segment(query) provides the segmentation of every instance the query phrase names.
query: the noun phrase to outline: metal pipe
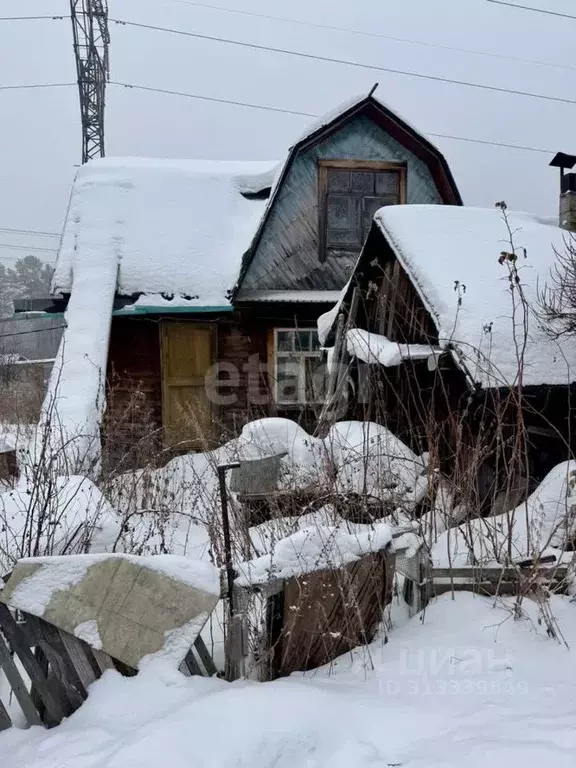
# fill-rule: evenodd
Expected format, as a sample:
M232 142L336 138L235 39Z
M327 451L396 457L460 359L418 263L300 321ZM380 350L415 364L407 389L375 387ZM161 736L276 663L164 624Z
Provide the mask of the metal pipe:
M230 462L232 463L218 465L217 470L219 481L220 494L222 511L222 519L224 543L225 555L225 566L227 577L229 608L229 615L233 616L233 599L234 573L230 529L230 524L228 510L228 504L226 484L226 472L232 469L236 469L240 467L240 462Z

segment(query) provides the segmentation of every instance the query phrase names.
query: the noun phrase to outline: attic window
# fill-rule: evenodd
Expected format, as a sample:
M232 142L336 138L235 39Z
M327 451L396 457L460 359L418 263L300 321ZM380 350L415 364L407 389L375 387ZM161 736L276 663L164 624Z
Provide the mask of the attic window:
M384 206L404 203L406 198L406 165L378 162L361 162L343 160L339 161L319 161L320 259L324 260L327 256L358 254L370 229L374 215L378 209Z

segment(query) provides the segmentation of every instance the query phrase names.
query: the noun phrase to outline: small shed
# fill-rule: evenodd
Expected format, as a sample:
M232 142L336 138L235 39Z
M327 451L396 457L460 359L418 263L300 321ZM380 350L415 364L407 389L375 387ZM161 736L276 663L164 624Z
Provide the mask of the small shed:
M504 206L493 209L416 205L387 207L378 211L351 279L334 308L318 320L321 342L333 348L334 369L340 372L338 397L348 385L348 407L358 417L368 412L416 450L435 450L444 468L453 473L457 461L467 462L469 452L477 461L481 434L483 467L492 466L480 484L491 486L495 463L508 467L511 452L526 458L528 485L536 482L574 450L576 347L556 338L539 316L539 288L549 280L558 255L568 248L570 235L552 223L523 213L508 212Z
M371 642L382 620L384 608L391 601L394 570L394 559L391 528L387 524L357 525L348 523L342 526L316 526L305 528L276 542L274 551L238 565L233 597L234 614L231 626L228 657L233 668L228 674L232 678L246 675L266 680L316 668L331 661L355 647Z

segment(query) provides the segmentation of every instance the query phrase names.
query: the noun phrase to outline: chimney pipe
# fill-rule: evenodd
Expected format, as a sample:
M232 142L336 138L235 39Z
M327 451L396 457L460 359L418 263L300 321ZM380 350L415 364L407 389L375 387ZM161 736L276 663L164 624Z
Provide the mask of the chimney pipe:
M559 213L560 211L560 226L568 231L576 232L576 173L570 172L563 175L561 181L560 204Z
M560 227L570 231L576 232L576 173L570 171L576 164L576 156L558 152L549 165L560 169L560 190L559 213L559 221Z

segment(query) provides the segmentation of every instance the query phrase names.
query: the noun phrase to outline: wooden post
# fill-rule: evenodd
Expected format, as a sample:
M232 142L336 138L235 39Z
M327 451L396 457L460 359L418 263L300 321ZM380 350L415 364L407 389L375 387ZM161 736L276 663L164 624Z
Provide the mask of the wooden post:
M70 658L70 660L83 686L87 692L88 687L96 680L96 674L88 658L82 641L76 637L59 629L59 634L63 644Z
M0 626L13 650L18 656L34 688L42 699L46 708L46 724L56 725L72 711L64 705L60 697L54 695L41 668L27 643L25 634L15 621L10 611L6 605L0 602Z
M340 363L342 338L344 323L344 315L340 313L338 318L332 357L332 364L329 373L327 390L325 400L314 432L314 436L322 436L324 432L324 425L329 423L329 416L336 387Z
M99 668L100 673L104 673L108 669L115 669L114 663L110 656L103 651L99 649L91 648L92 654Z
M41 669L42 673L50 686L51 681L49 679L49 663L42 649L38 646L34 648L33 654ZM46 719L46 708L42 698L33 684L30 693L35 706L43 723ZM34 643L29 644L33 647Z
M195 648L208 676L212 676L217 674L218 670L203 640L199 634L194 643Z
M336 369L336 377L334 399L331 410L333 414L336 410L337 412L342 394L341 389L344 385L346 368L350 359L347 348L347 332L355 321L358 305L360 292L357 285L353 290L348 316L345 323L342 331L341 348L338 365Z
M0 701L0 732L6 730L10 728L12 724L9 716L1 700Z
M57 679L61 685L63 693L62 700L67 709L67 716L79 708L88 695L69 657L56 627L32 615L28 615L29 626L35 631L37 640L42 648Z
M9 650L0 635L0 669L3 671L29 725L41 725L41 720L33 701L11 656ZM0 728L1 730L2 713L0 710Z

